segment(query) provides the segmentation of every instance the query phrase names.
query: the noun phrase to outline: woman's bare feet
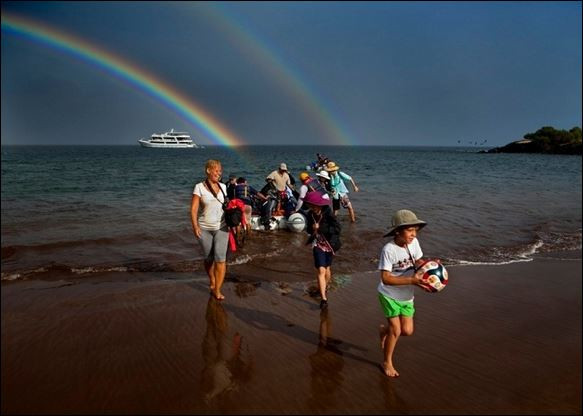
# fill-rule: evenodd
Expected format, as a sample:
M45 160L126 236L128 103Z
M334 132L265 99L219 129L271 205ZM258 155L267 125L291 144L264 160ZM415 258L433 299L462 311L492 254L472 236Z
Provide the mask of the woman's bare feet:
M214 295L217 300L224 300L225 298L225 296L219 293L215 293Z

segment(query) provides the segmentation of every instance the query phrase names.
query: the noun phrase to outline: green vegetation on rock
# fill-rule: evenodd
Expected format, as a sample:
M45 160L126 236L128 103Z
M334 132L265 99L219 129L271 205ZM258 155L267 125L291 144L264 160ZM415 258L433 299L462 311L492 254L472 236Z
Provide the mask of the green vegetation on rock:
M501 147L494 148L483 152L488 153L534 153L557 154L582 154L582 131L580 127L574 127L569 130L557 130L551 126L546 126L533 133L525 134L523 139L513 142Z

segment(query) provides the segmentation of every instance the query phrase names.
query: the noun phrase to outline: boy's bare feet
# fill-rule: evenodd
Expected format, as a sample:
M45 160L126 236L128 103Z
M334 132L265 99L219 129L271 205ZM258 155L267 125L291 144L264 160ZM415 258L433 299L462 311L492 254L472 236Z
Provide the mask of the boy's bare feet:
M399 377L399 374L395 368L391 365L385 365L385 363L384 362L381 366L383 371L386 376L393 378Z
M385 325L383 325L381 324L379 328L379 334L381 345L380 343L381 349L383 349L384 350L387 333Z

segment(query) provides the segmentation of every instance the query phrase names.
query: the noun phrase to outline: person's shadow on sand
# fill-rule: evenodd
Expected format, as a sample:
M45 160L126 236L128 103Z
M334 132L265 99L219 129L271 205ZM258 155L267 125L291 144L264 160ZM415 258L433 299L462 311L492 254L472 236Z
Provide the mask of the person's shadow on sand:
M338 345L342 342L331 337L331 322L329 308L325 308L320 313L320 328L317 348L316 352L309 356L309 360L311 368L310 379L311 394L308 398L308 406L311 411L320 411L325 410L335 404L334 394L342 384L344 380L342 373L344 366L343 352L338 349Z
M297 339L308 344L313 344L313 340L319 338L319 334L293 323L281 316L271 312L254 310L240 307L230 304L225 306L235 314L237 318L251 326L263 330L278 332ZM362 352L368 351L368 349L351 343L335 340L345 357L373 365L378 368L378 363L354 354L349 351L354 350Z
M238 319L258 329L279 332L285 335L293 337L308 344L312 344L314 339L318 339L319 335L308 329L295 324L275 313L263 311L262 312L229 304L222 303L220 306L224 313L224 307L228 308ZM353 354L350 350L354 350L367 353L368 349L358 345L338 340L334 340L341 350L344 357L352 359L378 367L378 362L370 360L364 357ZM197 284L190 286L197 290L206 291L207 289Z
M238 389L241 383L248 381L251 377L253 369L253 363L247 344L243 342L243 338L238 332L233 335L232 339L227 336L228 324L228 316L221 302L210 295L206 311L206 320L207 324L202 346L202 354L204 362L204 366L201 377L201 390L204 395L204 399L207 404L222 397L229 392Z

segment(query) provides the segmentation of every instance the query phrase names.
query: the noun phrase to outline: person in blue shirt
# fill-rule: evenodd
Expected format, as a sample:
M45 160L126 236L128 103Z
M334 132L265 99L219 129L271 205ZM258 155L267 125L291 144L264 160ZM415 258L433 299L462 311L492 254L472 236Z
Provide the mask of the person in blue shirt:
M351 222L355 222L355 213L348 195L349 192L344 182L346 181L351 183L353 188L354 192L358 192L359 190L352 177L341 171L339 165L338 167L334 161L329 161L325 169L330 175L330 183L333 193L333 205L334 215L337 215L341 205L348 210L350 216Z

